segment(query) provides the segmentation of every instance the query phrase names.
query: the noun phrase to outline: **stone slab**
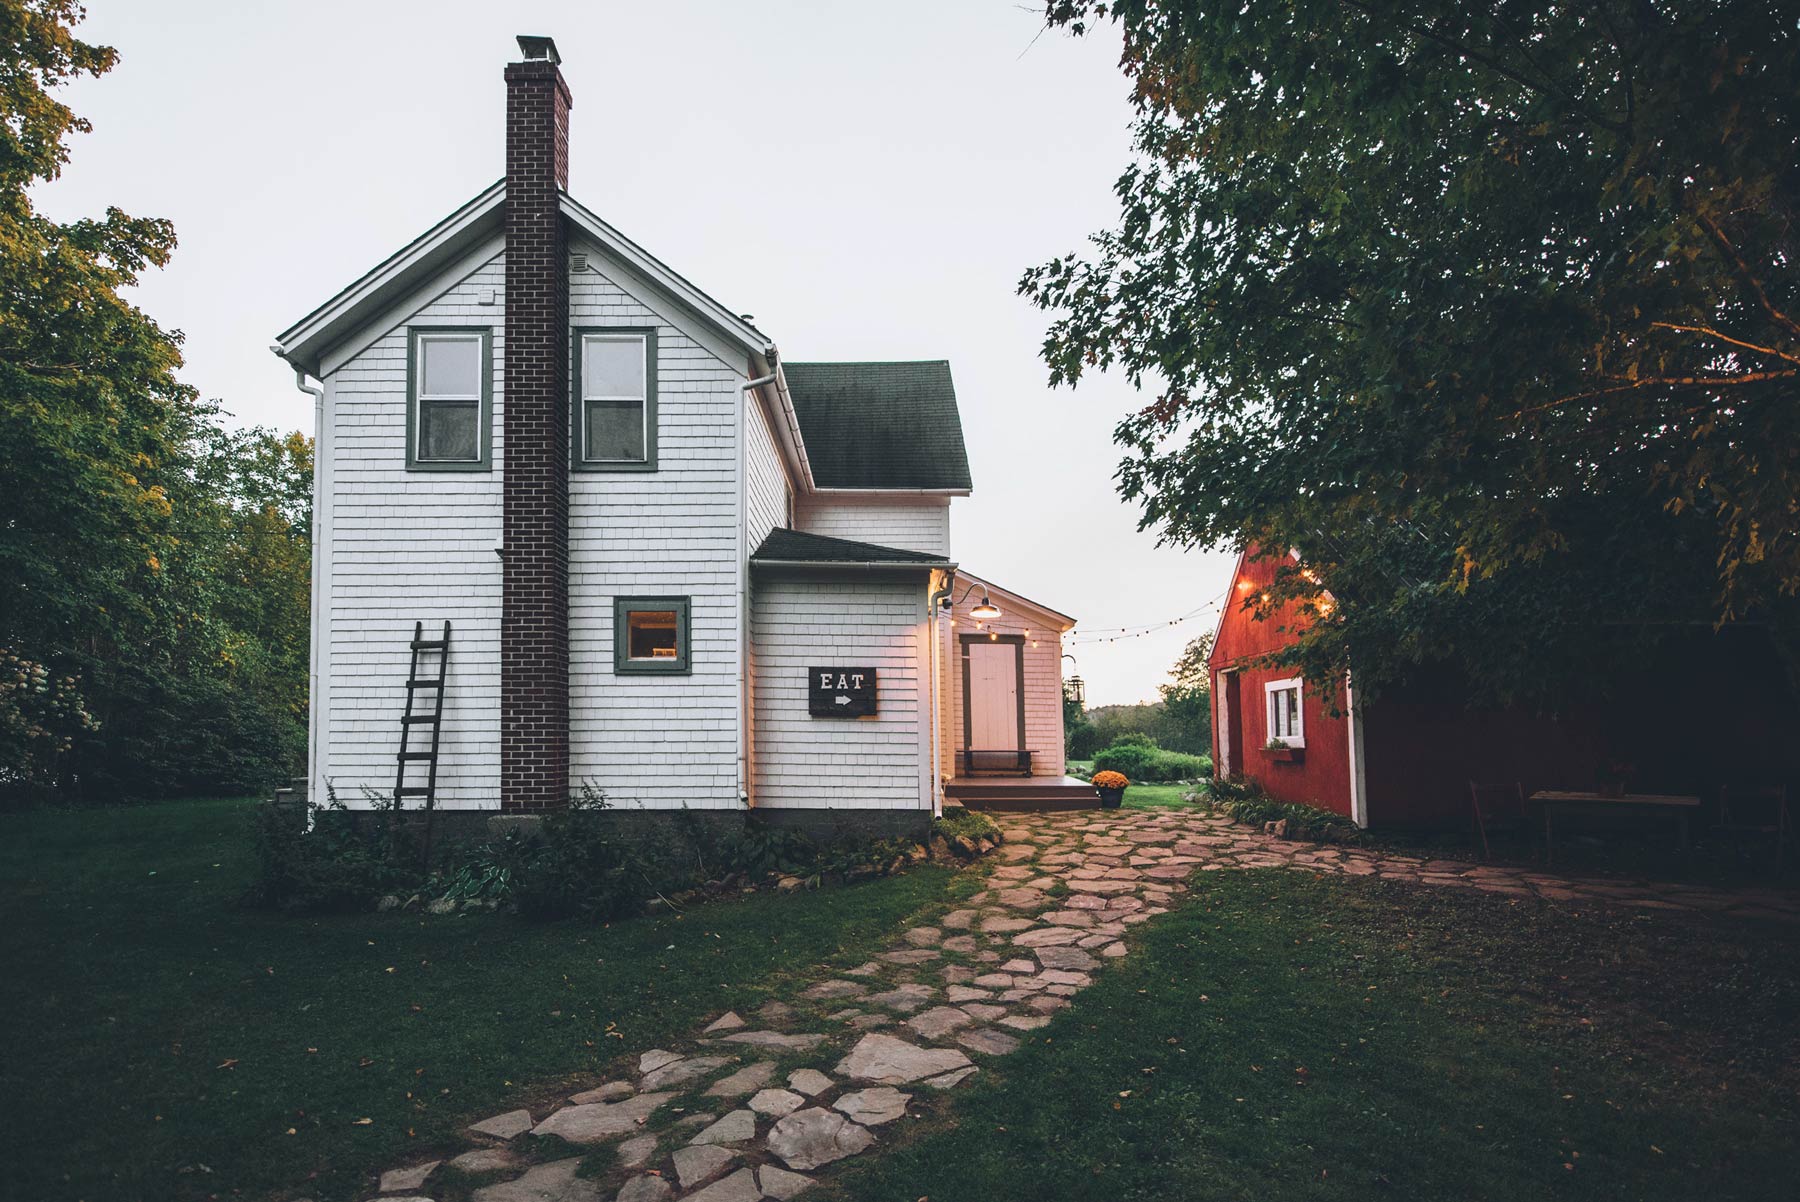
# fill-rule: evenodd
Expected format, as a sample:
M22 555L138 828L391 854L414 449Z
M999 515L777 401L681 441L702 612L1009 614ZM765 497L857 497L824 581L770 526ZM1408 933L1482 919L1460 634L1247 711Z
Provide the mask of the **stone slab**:
M770 1131L766 1143L770 1152L781 1159L790 1170L808 1171L861 1152L874 1142L874 1137L868 1130L835 1111L814 1107L795 1112L779 1121Z
M965 1055L952 1049L923 1048L883 1033L872 1033L864 1036L835 1069L838 1074L855 1079L893 1085L904 1084L964 1067L970 1063Z

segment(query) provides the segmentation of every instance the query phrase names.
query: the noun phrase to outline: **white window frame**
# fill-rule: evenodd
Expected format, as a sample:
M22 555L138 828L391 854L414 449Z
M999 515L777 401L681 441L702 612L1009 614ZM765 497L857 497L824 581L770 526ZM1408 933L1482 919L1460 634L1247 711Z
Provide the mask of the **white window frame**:
M1304 690L1303 679L1295 677L1265 682L1265 726L1268 743L1274 743L1290 748L1304 748ZM1277 697L1292 689L1296 694L1296 704L1294 708L1294 730L1290 733L1277 733L1280 724L1277 718Z
M418 382L412 401L414 465L425 466L479 467L485 463L485 432L482 428L486 407L487 388L482 378L488 363L485 332L479 329L468 330L427 329L414 331L413 352L415 359L412 369ZM475 412L476 446L474 456L461 458L429 457L424 454L425 442L424 421L428 407L434 403L451 403L471 406ZM473 342L477 351L477 385L474 394L430 393L425 392L427 347L432 343Z
M652 375L650 357L651 336L641 331L590 332L581 333L579 351L581 357L581 395L576 398L579 416L579 463L584 465L641 467L654 465L654 443L651 430L652 410ZM589 401L636 402L640 409L643 456L634 459L597 457L589 454ZM589 391L592 374L587 369L587 348L596 342L636 343L639 348L641 391L634 395L595 394Z

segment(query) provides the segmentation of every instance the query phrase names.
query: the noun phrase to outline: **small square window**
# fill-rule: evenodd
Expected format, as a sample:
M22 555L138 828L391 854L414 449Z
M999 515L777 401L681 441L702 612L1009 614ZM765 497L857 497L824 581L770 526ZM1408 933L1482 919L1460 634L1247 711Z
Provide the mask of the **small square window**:
M690 669L690 600L686 597L615 598L614 609L615 637L615 671L621 673L687 673Z
M656 459L656 338L654 330L609 329L577 331L574 353L575 401L575 467L590 470L654 470Z
M1267 709L1267 731L1269 743L1294 748L1304 748L1303 682L1297 678L1269 681L1265 686Z
M480 329L409 330L407 465L413 470L482 470L488 467L490 397L488 331Z

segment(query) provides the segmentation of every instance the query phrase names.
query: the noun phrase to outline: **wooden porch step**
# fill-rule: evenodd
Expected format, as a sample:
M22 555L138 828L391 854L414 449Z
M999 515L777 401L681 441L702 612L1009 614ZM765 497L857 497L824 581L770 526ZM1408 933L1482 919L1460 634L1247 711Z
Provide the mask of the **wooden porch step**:
M1097 808L1099 803L1098 793L1093 786L1072 778L981 778L959 777L945 783L944 792L946 800L960 803L971 810L1024 811L1074 810Z

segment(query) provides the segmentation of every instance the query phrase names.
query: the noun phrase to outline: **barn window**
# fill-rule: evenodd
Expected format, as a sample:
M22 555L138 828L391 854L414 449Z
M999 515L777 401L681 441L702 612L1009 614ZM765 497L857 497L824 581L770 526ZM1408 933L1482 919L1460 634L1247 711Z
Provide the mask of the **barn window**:
M587 470L653 470L656 465L657 422L656 405L656 331L609 329L579 331L574 356L575 436L575 467Z
M1272 743L1294 748L1304 748L1303 697L1303 682L1298 678L1271 681L1265 684L1268 741Z
M688 673L691 667L690 624L690 599L686 597L622 597L614 600L615 671L621 673Z
M409 329L407 463L411 470L486 470L490 464L491 390L491 357L488 330L465 328L442 329Z

